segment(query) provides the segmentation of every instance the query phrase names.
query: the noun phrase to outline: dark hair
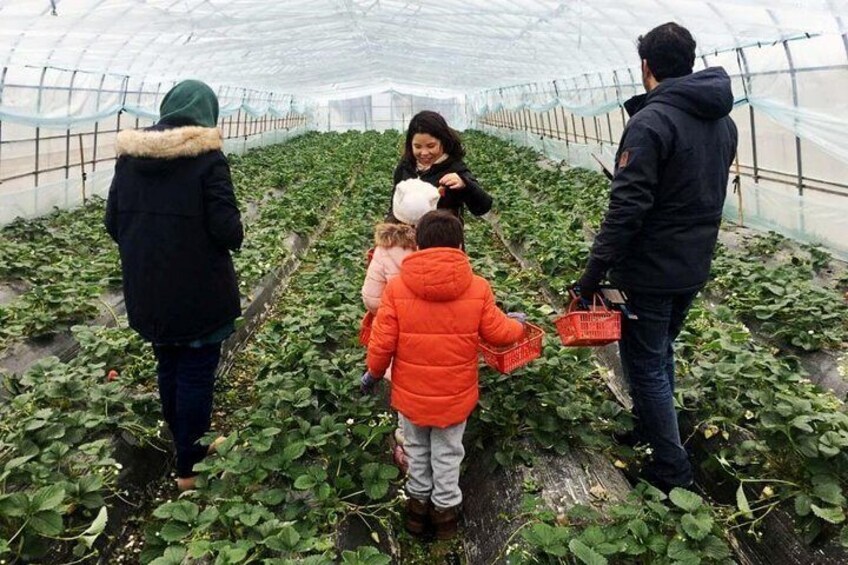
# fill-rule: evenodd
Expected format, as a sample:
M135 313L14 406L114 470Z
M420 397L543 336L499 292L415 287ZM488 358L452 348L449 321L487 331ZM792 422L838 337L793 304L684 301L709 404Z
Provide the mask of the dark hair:
M680 77L691 74L694 66L696 42L689 31L685 28L673 22L669 22L653 29L646 34L638 38L637 48L640 58L646 61L649 68L658 82L670 78Z
M406 137L404 154L402 160L409 165L414 166L415 160L412 150L412 139L417 134L429 134L440 141L444 152L455 158L460 159L464 157L465 153L458 133L449 127L444 118L436 112L426 110L418 113L410 121Z
M420 250L436 247L447 247L464 249L464 235L462 223L453 213L443 210L436 210L426 213L419 221L416 228L416 242Z

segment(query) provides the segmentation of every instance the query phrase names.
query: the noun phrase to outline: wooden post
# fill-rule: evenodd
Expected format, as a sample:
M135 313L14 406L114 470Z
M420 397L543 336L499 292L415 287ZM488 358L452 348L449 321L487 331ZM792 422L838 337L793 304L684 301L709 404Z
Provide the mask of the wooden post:
M84 158L83 135L80 133L78 136L80 157L81 179L81 184L82 196L83 204L85 204L87 199L86 194L86 174L84 164L85 161Z
M738 153L737 152L735 159L735 177L734 181L735 191L737 195L738 211L738 221L740 226L744 226L744 220L743 201L741 180L740 165Z

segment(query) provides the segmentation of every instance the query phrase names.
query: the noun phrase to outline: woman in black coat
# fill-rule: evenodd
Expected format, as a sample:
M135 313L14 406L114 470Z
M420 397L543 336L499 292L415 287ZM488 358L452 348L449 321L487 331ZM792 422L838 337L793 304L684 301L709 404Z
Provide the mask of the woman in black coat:
M125 301L130 326L152 344L157 361L158 383L164 418L171 430L176 448L178 486L182 491L195 487L194 465L215 449L198 444L201 437L209 431L215 373L220 359L221 344L234 330L234 321L240 314L240 298L230 251L240 248L243 238L243 228L218 127L218 102L213 90L200 81L184 81L175 86L162 100L159 123L147 129L121 131L117 138L117 163L108 198L105 222L108 233L119 244Z
M462 160L465 152L458 134L450 128L442 116L434 111L422 111L415 115L410 122L406 137L404 153L394 173L393 182L395 188L400 181L416 178L438 187L442 195L437 205L438 209L449 210L462 220L464 207L476 216L481 216L491 210L492 198L482 188Z

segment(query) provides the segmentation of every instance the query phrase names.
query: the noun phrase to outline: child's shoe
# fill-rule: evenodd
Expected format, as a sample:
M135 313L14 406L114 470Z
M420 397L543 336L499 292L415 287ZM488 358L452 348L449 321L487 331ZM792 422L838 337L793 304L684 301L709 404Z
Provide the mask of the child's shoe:
M176 481L177 487L180 492L184 492L196 489L197 475L189 477L181 478L177 478Z
M458 530L458 524L461 513L460 506L441 509L431 506L429 516L434 529L435 538L438 540L450 540L457 536Z
M404 522L405 529L413 536L418 537L425 535L429 526L430 514L432 507L430 501L424 501L411 497L407 501Z

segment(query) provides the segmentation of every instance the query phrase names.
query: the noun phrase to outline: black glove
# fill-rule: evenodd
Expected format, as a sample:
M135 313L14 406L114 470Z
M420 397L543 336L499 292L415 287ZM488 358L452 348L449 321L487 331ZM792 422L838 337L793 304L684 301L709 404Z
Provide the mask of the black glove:
M585 309L589 309L593 302L593 293L589 293L582 288L580 284L575 284L569 289L572 294L579 303L580 308Z
M574 286L573 291L581 300L581 305L587 307L592 305L594 296L599 290L600 284L604 277L606 269L595 261L590 259L585 270Z
M594 296L599 290L600 281L589 278L584 274L572 288L572 292L581 300L581 305L584 307L589 307L593 302Z

